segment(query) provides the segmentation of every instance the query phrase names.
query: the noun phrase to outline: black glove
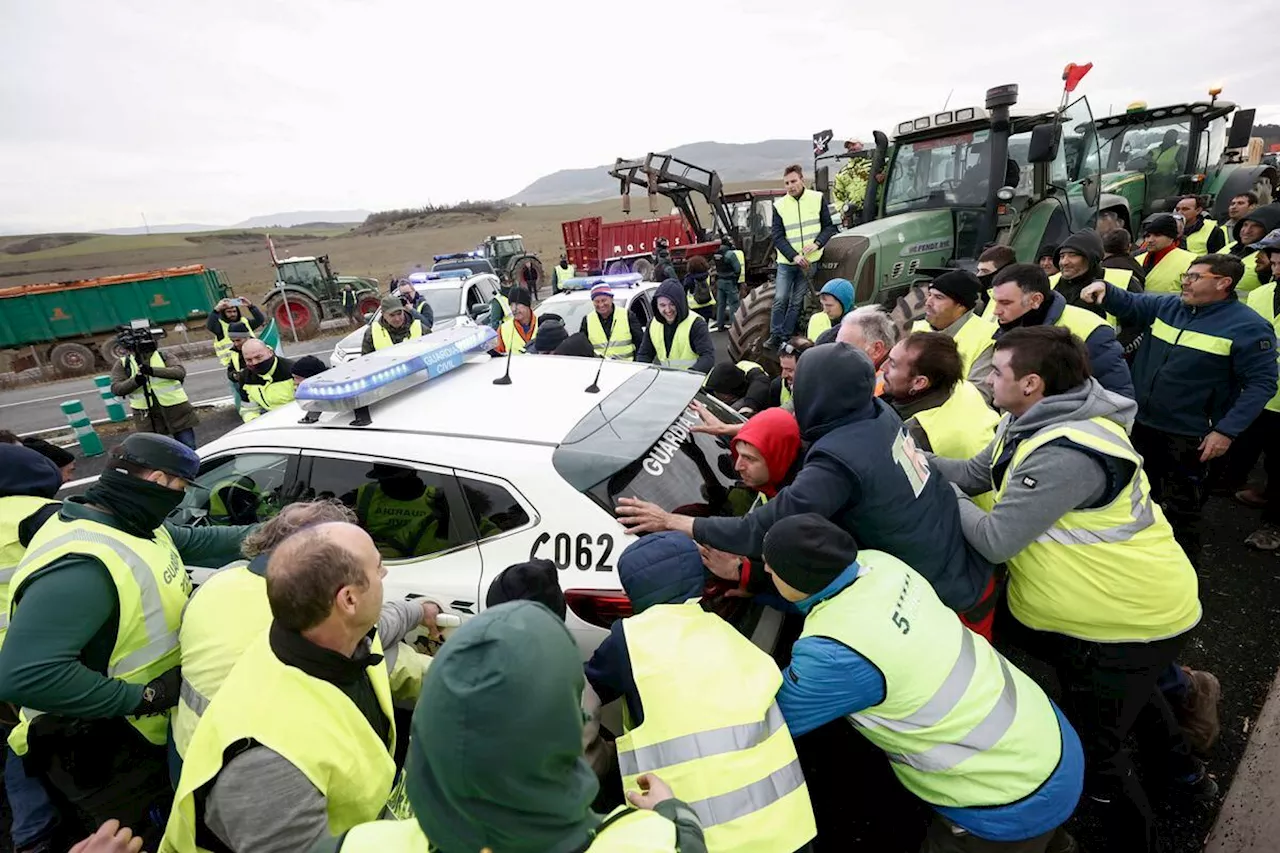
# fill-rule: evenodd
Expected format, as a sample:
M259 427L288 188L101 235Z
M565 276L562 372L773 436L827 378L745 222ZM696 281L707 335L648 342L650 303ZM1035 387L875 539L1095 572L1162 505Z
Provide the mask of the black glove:
M154 375L153 367L149 364L143 364L139 366L137 371L139 375L150 377Z
M134 716L141 716L159 714L178 705L181 680L181 666L175 666L151 681L144 687L142 700L134 711Z

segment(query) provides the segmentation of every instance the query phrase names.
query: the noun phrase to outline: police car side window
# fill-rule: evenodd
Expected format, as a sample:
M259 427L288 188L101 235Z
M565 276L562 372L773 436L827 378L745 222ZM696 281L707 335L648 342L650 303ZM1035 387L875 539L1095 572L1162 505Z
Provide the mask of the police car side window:
M518 529L529 523L530 518L525 509L507 489L498 484L471 479L460 474L458 479L480 540Z
M385 560L417 559L473 541L465 508L460 504L453 476L389 463L313 456L302 500L336 499L355 511L359 524L370 534Z
M189 488L179 509L184 516L178 521L191 521L203 515L214 525L238 525L256 523L273 517L281 507L292 500L292 496L284 493L284 488L289 479L289 464L294 455L249 452L205 461L195 482L200 488Z

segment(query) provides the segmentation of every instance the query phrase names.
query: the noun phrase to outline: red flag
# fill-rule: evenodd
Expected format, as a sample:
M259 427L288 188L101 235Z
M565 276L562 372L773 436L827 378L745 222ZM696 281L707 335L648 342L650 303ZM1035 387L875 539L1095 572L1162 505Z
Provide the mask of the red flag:
M268 234L266 238L267 243L272 260L273 264L278 264L278 260L277 257L272 240Z
M1078 65L1074 63L1069 63L1064 69L1063 75L1064 85L1064 90L1069 93L1074 91L1080 82L1093 67L1093 63L1089 62L1082 65Z

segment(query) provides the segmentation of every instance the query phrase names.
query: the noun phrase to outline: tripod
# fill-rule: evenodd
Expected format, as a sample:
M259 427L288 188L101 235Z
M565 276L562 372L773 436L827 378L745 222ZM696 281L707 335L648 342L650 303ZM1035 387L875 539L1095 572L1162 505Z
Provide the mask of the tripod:
M150 386L150 377L145 374L141 373L142 359L142 353L135 351L131 354L139 370L135 378L143 393L147 408L148 415L153 433L164 435L170 435L167 422L164 418L163 413L159 411L160 407L158 400ZM150 353L147 353L147 364L149 364Z

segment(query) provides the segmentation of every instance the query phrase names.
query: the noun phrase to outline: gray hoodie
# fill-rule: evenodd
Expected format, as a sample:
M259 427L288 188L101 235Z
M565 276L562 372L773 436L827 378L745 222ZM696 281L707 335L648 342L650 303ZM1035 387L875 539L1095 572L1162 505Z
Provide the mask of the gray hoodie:
M1016 478L1007 483L1003 496L989 514L968 500L960 500L961 523L965 538L982 556L996 564L1014 557L1070 510L1106 505L1131 479L1135 468L1111 457L1091 453L1073 445L1053 443L1038 449L1019 465ZM1018 418L1007 413L998 425L993 443L969 461L930 456L935 468L964 495L978 495L993 489L991 456L996 445L1006 436L1000 462L1006 466L1018 444L1049 427L1101 416L1130 430L1138 410L1135 401L1106 390L1092 377L1083 385L1068 392L1043 399Z

